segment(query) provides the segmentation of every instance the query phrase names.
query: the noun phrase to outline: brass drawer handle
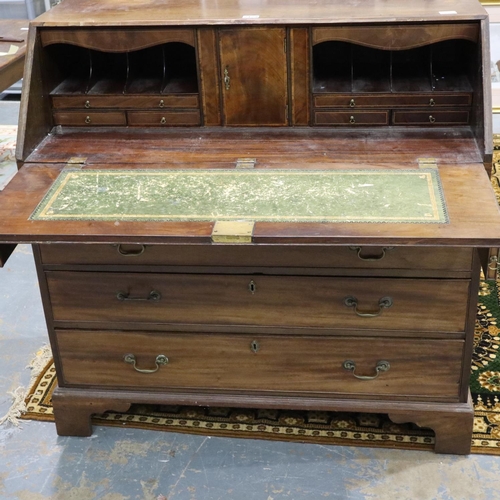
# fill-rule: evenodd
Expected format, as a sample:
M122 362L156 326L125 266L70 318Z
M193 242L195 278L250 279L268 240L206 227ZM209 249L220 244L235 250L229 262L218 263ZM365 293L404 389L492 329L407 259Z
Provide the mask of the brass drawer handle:
M90 124L91 123L91 119L90 116L86 116L85 121L86 124Z
M490 257L487 268L493 271L498 271L499 269L499 265L498 258L497 256L494 256Z
M118 253L123 256L133 257L142 255L145 251L145 245L140 245L140 249L136 251L126 251L121 248L122 244L118 244L117 249Z
M377 378L381 372L387 372L390 368L390 363L387 361L378 361L375 367L375 375L371 376L364 376L355 374L356 364L353 360L345 360L342 367L346 370L351 371L354 377L361 380L373 380Z
M228 90L230 89L230 78L228 70L228 67L226 67L224 71L224 79L225 89Z
M429 105L429 106L434 107L436 103L434 99L432 98L430 98Z
M349 122L352 124L355 124L356 122L355 118L353 117L355 116L350 116Z
M159 291L152 290L146 298L136 297L130 297L130 295L124 292L118 292L116 296L118 300L123 301L150 301L155 302L160 300L161 299L161 295Z
M90 101L88 100L86 101L85 102L84 107L87 109L91 108L90 107Z
M358 308L358 302L357 297L349 296L344 299L344 305L347 307L353 307L355 314L361 317L375 317L380 316L384 308L389 308L393 305L393 301L391 297L384 297L380 298L378 303L379 309L377 312L364 312L358 311L357 306Z
M160 121L160 124L166 124L166 118L164 117L162 117Z
M355 107L356 103L355 104L355 99L351 99L349 103L350 108L351 107Z
M166 365L169 361L167 356L161 354L156 357L155 361L156 369L141 369L137 367L136 362L136 358L134 354L126 354L124 357L124 362L133 365L133 367L137 372L145 374L150 374L154 373L158 371L161 365Z
M383 247L382 249L382 253L376 256L369 256L371 257L366 256L366 257L361 255L362 251L362 247L350 246L349 249L356 252L359 259L365 261L377 261L381 260L385 257L387 252L394 249L394 247Z
M159 102L159 106L160 108L164 108L164 101L162 98Z
M435 123L436 120L435 117L434 118L431 114L429 117L429 122L431 123Z

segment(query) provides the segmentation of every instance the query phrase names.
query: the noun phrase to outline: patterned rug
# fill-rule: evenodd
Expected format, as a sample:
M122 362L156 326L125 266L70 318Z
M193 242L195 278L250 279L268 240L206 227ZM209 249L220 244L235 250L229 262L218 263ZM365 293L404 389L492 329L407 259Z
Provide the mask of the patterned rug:
M384 415L373 414L257 409L215 408L173 406L135 405L126 413L107 412L93 417L94 424L209 435L296 441L326 444L353 445L421 450L433 450L434 432L409 424L394 424ZM497 325L500 318L500 281L481 281L475 333L473 361L470 384L475 410L474 432L472 442L472 453L500 455L500 331ZM39 375L26 400L27 411L20 418L49 421L53 421L51 395L56 383L55 369L51 361ZM500 201L500 135L495 140L494 168L492 182Z

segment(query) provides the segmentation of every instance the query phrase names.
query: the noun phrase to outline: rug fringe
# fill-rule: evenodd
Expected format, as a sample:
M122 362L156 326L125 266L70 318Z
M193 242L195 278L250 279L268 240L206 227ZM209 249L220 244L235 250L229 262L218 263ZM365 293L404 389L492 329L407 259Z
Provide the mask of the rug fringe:
M7 393L13 397L13 401L10 408L4 416L0 418L0 425L9 422L18 427L20 426L19 418L27 411L26 402L26 398L29 396L28 391L25 387L21 386L14 389L16 390ZM26 367L31 370L31 379L28 387L32 389L37 378L52 357L52 353L49 345L45 344L38 350L33 358Z

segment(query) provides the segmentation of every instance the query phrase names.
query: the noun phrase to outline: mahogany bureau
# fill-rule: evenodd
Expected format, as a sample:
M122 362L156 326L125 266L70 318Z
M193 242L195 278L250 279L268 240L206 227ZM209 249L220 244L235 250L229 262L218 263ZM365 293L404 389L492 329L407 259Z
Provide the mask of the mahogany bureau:
M52 398L59 435L91 435L90 415L108 410L124 411L133 403L215 405L387 413L394 422L413 422L435 430L437 452L467 454L470 450L474 414L468 387L481 262L487 264L488 248L500 244L500 216L488 176L492 153L487 13L475 0L447 0L366 2L362 9L356 0L286 2L257 0L213 2L160 0L124 5L113 0L67 0L31 23L17 154L20 171L0 195L0 243L32 242L59 385ZM122 213L50 217L70 175L191 175L209 172L356 174L362 172L368 179L387 174L409 173L434 178L433 207L442 206L441 220L403 219L397 208L385 220L344 216L334 220L237 217L228 224L224 216L129 220ZM101 187L82 188L60 207L63 212L81 202L95 208ZM346 203L355 212L377 203L364 200L355 210L354 195ZM394 194L392 189L380 189L375 201ZM192 203L211 197L208 188ZM399 197L409 199L413 188Z

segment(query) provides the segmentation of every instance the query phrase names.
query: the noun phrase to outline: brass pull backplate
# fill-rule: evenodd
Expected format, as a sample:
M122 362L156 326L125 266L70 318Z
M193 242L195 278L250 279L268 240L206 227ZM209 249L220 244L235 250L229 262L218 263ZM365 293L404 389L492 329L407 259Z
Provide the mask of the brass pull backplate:
M132 297L128 294L124 292L118 292L116 296L117 299L121 301L142 301L157 302L161 299L161 295L159 291L152 290L147 297Z
M167 356L161 354L156 357L155 361L156 369L141 369L137 367L137 362L136 358L134 354L126 354L123 359L125 363L134 365L132 366L137 372L145 374L151 374L157 372L162 365L166 365L169 361Z
M384 308L389 308L393 305L393 301L391 297L384 297L380 298L378 303L379 311L370 312L372 311L363 312L358 310L358 298L351 296L349 296L344 299L344 305L347 307L353 307L356 315L367 318L370 317L375 317L380 316Z
M117 250L120 255L130 257L134 257L142 255L145 251L145 245L140 245L139 249L134 251L128 251L123 249L121 244L117 244Z
M348 371L351 371L354 377L361 380L373 380L377 378L380 373L387 372L390 368L390 363L387 361L378 361L375 367L375 375L371 376L366 376L355 374L356 364L353 360L346 360L343 364L343 368Z

